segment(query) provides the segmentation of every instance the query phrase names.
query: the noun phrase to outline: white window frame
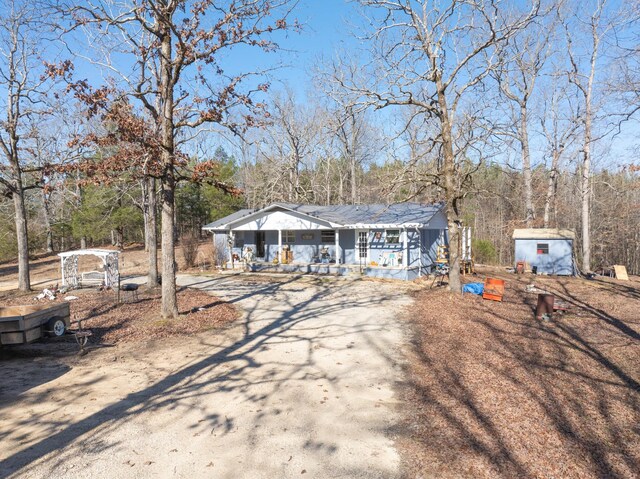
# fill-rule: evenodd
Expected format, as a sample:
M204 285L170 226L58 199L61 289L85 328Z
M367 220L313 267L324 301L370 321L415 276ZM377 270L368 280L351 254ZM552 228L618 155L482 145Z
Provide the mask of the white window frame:
M369 262L370 252L370 248L369 241L370 243L369 234L369 230L356 230L356 260L359 261L363 260L367 265ZM361 234L366 235L366 242L364 242L365 256L361 256L361 249L360 236Z
M296 235L294 230L282 230L282 243L285 244L295 244L296 240Z
M385 245L400 245L401 243L401 230L399 229L386 229L385 232ZM397 241L392 242L388 240L391 236L397 238ZM397 232L397 235L395 234L390 235L390 232Z

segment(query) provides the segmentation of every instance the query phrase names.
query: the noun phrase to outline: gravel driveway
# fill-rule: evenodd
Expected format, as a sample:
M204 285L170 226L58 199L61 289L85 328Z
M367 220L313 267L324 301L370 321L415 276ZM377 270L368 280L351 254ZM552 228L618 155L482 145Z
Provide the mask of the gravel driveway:
M94 352L71 365L57 364L46 358L16 359L0 362L0 374L6 378L0 397L0 477L107 477L270 478L293 477L336 478L391 478L399 476L399 458L386 430L397 421L398 408L392 387L401 378L399 349L405 339L403 326L396 318L409 300L402 285L341 279L291 278L274 279L181 276L178 283L207 290L238 305L246 314L229 329L187 338L176 338L139 348L129 345ZM32 379L36 371L44 378Z

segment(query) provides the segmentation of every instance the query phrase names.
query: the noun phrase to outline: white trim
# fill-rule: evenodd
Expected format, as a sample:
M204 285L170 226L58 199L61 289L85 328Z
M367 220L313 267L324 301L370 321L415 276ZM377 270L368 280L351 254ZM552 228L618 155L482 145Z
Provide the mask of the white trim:
M280 209L299 215L303 216L313 222L320 224L325 223L332 228L343 226L319 217L313 216L303 212L277 204L273 204L230 222L223 226L227 228L233 229L233 225L241 222L245 223L250 222L253 217L258 217L274 209ZM220 230L221 227L215 228ZM202 228L206 230L206 227Z
M58 256L62 258L66 257L84 255L92 255L100 257L105 257L111 254L115 253L119 254L120 252L119 250L99 249L83 249L79 250L69 251L58 253Z
M279 265L282 261L282 230L279 229L278 232L278 246L277 257L278 263Z
M390 223L388 224L359 224L347 225L343 227L346 229L354 229L358 230L369 229L391 229L414 228L420 228L427 227L428 223L424 224L420 223Z
M408 269L409 265L409 259L408 238L408 232L407 228L404 228L403 243L404 256L403 259L403 265L404 269Z
M339 235L339 231L337 228L335 231L335 264L338 265L340 264L340 256Z
M357 230L356 229L355 246L356 253L355 258L358 264L362 259L360 256L360 244L359 237L360 233L366 233L366 257L364 258L365 262L365 266L368 266L370 261L370 240L369 242L370 235L370 231L366 229L361 229Z
M422 237L423 235L421 230L417 228L416 229L416 233L418 236L418 250L417 248L418 256L418 269L419 267L418 277L422 277L423 267L424 269L422 246L423 248L422 241Z

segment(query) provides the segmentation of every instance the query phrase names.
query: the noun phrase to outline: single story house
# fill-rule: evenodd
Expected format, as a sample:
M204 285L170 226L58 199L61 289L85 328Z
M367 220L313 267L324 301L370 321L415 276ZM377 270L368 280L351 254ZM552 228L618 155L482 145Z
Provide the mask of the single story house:
M572 230L562 229L535 228L531 229L515 229L513 235L515 246L515 253L514 258L516 263L524 261L539 274L566 275L575 275L576 271L573 252L575 234Z
M370 276L410 280L432 271L435 264L438 246L447 243L447 222L443 204L422 205L415 203L322 206L282 203L276 203L260 209L244 209L204 226L203 230L212 232L215 248L224 250L231 263L241 262L253 271L276 269L287 271L341 274L358 273Z

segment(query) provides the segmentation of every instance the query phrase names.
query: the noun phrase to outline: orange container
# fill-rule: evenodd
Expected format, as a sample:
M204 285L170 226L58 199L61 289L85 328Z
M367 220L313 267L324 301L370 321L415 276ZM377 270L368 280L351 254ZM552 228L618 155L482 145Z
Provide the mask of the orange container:
M502 301L504 293L505 287L505 281L500 279L486 278L484 285L483 299L487 299L497 301Z

